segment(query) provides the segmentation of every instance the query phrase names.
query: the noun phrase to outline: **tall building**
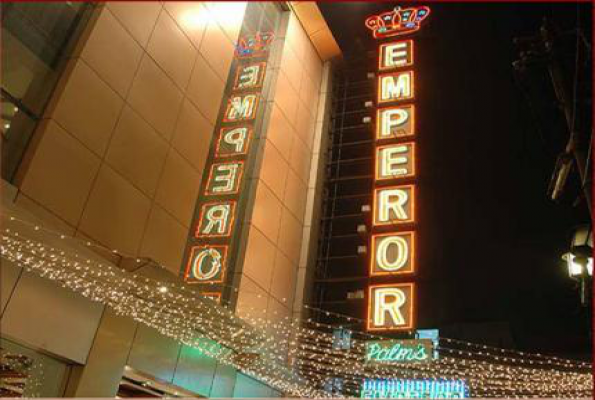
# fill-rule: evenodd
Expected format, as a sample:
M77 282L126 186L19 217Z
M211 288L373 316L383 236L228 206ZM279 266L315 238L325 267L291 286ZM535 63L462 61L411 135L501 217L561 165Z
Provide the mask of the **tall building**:
M0 397L322 397L330 394L366 397L442 397L583 396L593 387L586 363L492 348L508 325L456 325L468 338L483 336L483 345L445 338L439 344L436 327L429 312L421 312L435 291L450 286L424 272L442 237L432 234L431 212L423 203L433 196L426 177L431 161L418 168L416 159L436 138L428 128L428 75L434 40L423 30L432 17L427 6L394 7L378 3L378 12L356 23L365 31L341 52L330 26L333 15L316 2L110 2L2 3L2 229L0 296Z
M310 238L317 229L324 145L327 130L331 69L330 61L341 53L315 3L257 2L138 2L66 3L2 3L2 174L4 215L39 227L48 246L56 232L65 251L92 252L98 262L140 276L183 285L214 299L215 307L232 309L238 317L261 318L270 324L300 315L316 245ZM277 388L226 366L142 323L60 286L60 282L23 270L23 264L2 259L2 349L8 354L25 356L34 365L26 372L39 382L35 389L41 396L127 396L139 391L145 395L234 396L279 396ZM19 390L18 382L6 391Z

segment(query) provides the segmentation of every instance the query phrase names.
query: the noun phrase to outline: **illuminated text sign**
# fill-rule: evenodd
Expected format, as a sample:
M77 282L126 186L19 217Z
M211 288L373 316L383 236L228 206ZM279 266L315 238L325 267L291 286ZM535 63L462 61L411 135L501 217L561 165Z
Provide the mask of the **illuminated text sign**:
M371 331L386 330L412 330L415 326L415 283L402 281L411 279L416 270L415 246L416 234L415 226L417 217L415 208L416 194L416 147L415 106L413 102L415 98L414 40L383 41L379 46L376 103L378 107L376 111L375 136L376 143L374 156L375 164L370 245L369 275L373 278L380 276L400 278L396 283L370 284L368 292L368 310L367 329ZM411 33L418 30L422 21L429 15L429 7L412 7L404 9L397 8L392 11L368 18L366 24L376 38L381 39Z
M231 90L226 100L205 168L206 174L203 178L193 224L194 229L186 255L186 265L184 276L185 282L208 285L201 292L216 300L221 300L221 285L225 284L234 242L235 225L239 219L239 197L246 180L246 163L252 147L255 121L262 102L261 92L265 78L269 46L273 39L273 33L258 33L254 36L241 38L236 49L235 71L229 77L234 80L230 83Z
M394 284L372 285L369 288L369 312L367 329L370 331L379 330L408 330L413 328L414 324L414 283L396 283Z
M380 39L395 36L409 34L419 30L421 24L429 15L430 11L429 7L423 6L419 7L411 7L403 8L397 7L391 11L368 17L365 22L366 27L371 30L374 38Z
M371 243L371 247L373 256L370 262L370 272L371 276L411 273L415 271L415 257L414 232L410 231L408 232L399 232L384 234L376 234L372 236Z
M464 380L420 379L364 379L360 395L361 398L378 398L401 399L450 399L465 398L469 397L467 384Z
M379 76L378 103L385 103L404 100L412 99L414 95L413 75L414 76L413 71L402 71L400 72L385 74Z
M379 70L381 71L397 67L409 66L413 64L413 44L412 40L405 40L407 41L394 42L380 45Z
M400 340L370 341L365 343L365 363L393 363L424 362L433 359L433 342L428 339L419 339L417 340Z
M376 140L406 138L414 135L414 111L415 113L414 105L409 104L407 105L395 106L378 109L377 114L376 136Z

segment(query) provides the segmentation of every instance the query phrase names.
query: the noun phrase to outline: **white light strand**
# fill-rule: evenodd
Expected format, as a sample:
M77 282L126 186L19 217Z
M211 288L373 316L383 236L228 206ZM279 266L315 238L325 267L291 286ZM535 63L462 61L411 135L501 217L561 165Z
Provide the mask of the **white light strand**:
M438 348L441 358L428 363L369 366L364 363L364 342L371 338L382 341L386 337L353 330L352 348L347 350L333 349L333 330L338 327L309 320L296 320L288 316L271 319L263 316L263 310L249 307L243 307L244 318L240 319L229 310L202 296L186 285L152 280L114 267L91 256L85 256L74 251L65 251L59 244L45 243L37 224L25 224L13 217L3 232L2 256L41 276L52 280L90 299L111 307L119 314L128 316L182 343L200 349L203 353L252 376L289 395L304 397L332 397L357 396L363 379L465 379L473 396L525 397L544 396L568 397L585 396L592 388L593 381L588 364L559 358L512 351L441 338ZM341 377L346 385L342 395L327 393L324 384L332 377Z

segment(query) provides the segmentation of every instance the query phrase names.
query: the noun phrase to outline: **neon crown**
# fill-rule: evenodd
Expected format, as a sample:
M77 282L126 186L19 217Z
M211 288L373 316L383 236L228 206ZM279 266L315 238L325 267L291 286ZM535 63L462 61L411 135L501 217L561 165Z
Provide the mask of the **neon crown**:
M253 56L260 55L267 51L270 44L274 38L274 34L271 32L258 32L253 36L245 37L238 40L238 44L236 46L236 57L249 57Z
M372 30L374 38L378 39L412 33L419 30L421 22L427 18L430 13L430 8L426 6L403 8L397 6L391 11L368 17L365 22L366 27Z

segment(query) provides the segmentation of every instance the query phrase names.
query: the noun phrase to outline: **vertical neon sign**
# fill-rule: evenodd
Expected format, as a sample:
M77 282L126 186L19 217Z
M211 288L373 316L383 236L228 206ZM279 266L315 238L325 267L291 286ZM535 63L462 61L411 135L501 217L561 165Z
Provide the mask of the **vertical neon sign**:
M237 251L236 225L241 219L240 197L246 182L248 159L253 148L252 144L257 116L263 102L262 93L270 47L274 37L272 32L258 32L254 35L240 38L235 53L235 69L232 73L233 81L229 83L230 92L223 107L205 168L188 245L186 251L183 275L187 283L201 285L200 292L216 301L221 301L225 285L228 281L230 259L233 253Z
M422 7L396 8L392 11L369 17L365 23L376 39L386 40L378 46L378 62L375 137L375 168L372 213L372 233L370 241L370 258L369 273L372 278L379 276L401 278L398 282L375 284L369 285L367 298L368 306L367 331L389 331L410 330L415 328L415 283L408 281L416 269L415 254L416 217L415 202L416 191L415 124L415 75L414 41L409 39L387 39L412 34L417 31L430 12L428 7Z

